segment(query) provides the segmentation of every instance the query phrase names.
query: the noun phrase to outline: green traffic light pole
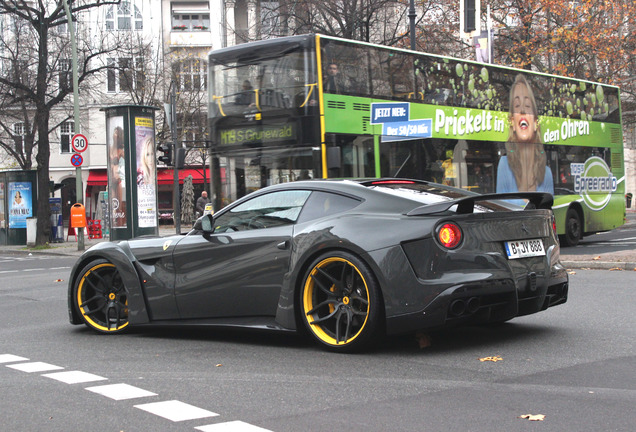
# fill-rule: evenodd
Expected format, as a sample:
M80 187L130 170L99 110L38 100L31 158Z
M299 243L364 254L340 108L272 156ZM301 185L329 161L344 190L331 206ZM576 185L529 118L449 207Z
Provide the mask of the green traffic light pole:
M70 9L68 2L64 0L63 4L67 18L69 29L71 42L72 56L73 95L74 101L74 133L78 133L80 123L79 104L78 81L77 48L75 34L75 30ZM81 166L76 166L76 199L79 204L83 204L84 198L82 179ZM85 249L84 242L84 235L83 228L79 227L78 230L78 251L82 251ZM69 228L70 226L70 219L69 221Z

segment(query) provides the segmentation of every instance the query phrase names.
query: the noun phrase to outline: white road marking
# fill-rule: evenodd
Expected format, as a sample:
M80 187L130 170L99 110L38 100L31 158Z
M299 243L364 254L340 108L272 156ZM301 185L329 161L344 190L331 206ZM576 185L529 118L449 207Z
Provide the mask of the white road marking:
M210 417L218 416L219 414L209 411L175 400L166 401L133 406L135 407L148 412L175 422Z
M136 405L134 407L175 422L220 416L219 414L185 403L175 400ZM87 387L85 389L117 401L145 397L156 396L158 394L126 384L115 384ZM240 421L231 421L222 423L199 426L194 429L204 432L272 432L272 431ZM66 371L44 374L40 375L69 384L92 382L109 379L93 374L80 371ZM28 373L65 369L62 367L42 362L27 362L23 363L6 364L5 366ZM27 361L30 359L11 354L0 354L0 364Z
M158 395L149 391L126 384L120 383L122 384L113 384L86 388L86 390L102 395L117 401L122 400L154 396Z
M197 427L194 428L203 432L272 432L272 431L240 421L229 421L231 422L220 423Z
M24 272L42 271L61 270L67 270L71 268L70 266L66 266L68 267L64 267L44 268L34 268L18 270L8 270L0 271L0 274L9 273L16 273L21 271Z
M30 359L10 354L2 354L4 355L0 355L0 364L2 363L6 363L22 361L27 361Z
M7 365L7 367L11 368L25 372L31 373L36 372L42 372L56 370L64 369L63 367L57 366L50 364L42 362L30 362L28 363L24 363Z
M42 376L53 379L63 382L67 384L72 384L92 382L97 381L106 380L108 379L100 376L85 372L79 371L67 371L61 372L47 374L43 374Z

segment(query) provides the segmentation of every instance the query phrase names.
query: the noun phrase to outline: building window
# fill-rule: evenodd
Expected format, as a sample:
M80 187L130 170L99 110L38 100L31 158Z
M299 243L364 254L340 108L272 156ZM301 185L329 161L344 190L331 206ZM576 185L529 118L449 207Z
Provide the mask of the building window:
M66 121L61 124L60 129L60 149L61 153L67 153L71 152L71 145L70 145L72 137L74 133L74 121Z
M207 127L206 116L200 116L194 115L192 116L183 117L179 119L178 132L186 146L187 147L201 147L205 145L207 133L206 125Z
M202 59L196 58L194 59L184 60L173 64L173 65L177 86L181 91L190 91L207 90L207 85L206 62Z
M23 84L28 85L29 79L28 68L29 68L27 60L12 60L12 65L13 69L12 73L14 81Z
M59 85L60 91L71 91L73 87L72 76L72 61L69 59L60 59L59 64Z
M115 59L110 57L107 61L107 91L112 93L123 92L129 92L140 88L143 84L144 75L143 70L143 64L140 58L121 58Z
M172 27L173 31L208 31L210 27L210 21L209 2L194 2L192 3L174 3L172 6Z
M26 134L26 130L25 123L23 122L18 122L13 125L13 138L17 149L21 149L23 145L23 141L24 137Z
M135 30L143 30L143 19L140 9L129 1L124 0L117 5L109 5L106 9L105 20L106 30L112 30L129 31L133 29L133 22Z

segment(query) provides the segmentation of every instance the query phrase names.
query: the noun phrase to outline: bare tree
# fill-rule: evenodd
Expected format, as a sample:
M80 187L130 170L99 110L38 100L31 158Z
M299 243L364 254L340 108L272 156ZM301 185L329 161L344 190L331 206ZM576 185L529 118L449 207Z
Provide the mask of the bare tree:
M183 49L173 51L169 57L172 68L171 74L172 84L176 86L177 133L177 142L182 144L186 149L186 164L193 169L200 170L206 185L208 181L205 169L207 161L206 147L209 138L207 120L207 63L204 57L205 53Z
M15 162L22 169L32 169L34 155L37 169L38 189L36 245L44 245L49 239L50 225L48 197L50 144L49 133L61 123L52 124L52 113L57 109L67 110L66 120L70 115L70 109L64 103L73 90L68 81L60 83L60 74L68 74L71 57L66 15L62 3L0 0L0 18L5 22L4 33L0 39L0 60L2 68L0 75L0 146ZM92 38L80 43L78 49L78 80L80 86L105 67L94 60L113 49ZM72 15L77 19L87 15L94 8L119 2L106 0L95 0L70 4Z

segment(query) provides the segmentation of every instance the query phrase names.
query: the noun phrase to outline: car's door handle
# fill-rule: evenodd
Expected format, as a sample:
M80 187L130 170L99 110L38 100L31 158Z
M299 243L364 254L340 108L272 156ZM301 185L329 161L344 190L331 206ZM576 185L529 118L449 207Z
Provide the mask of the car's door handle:
M289 241L287 240L282 242L278 244L277 243L277 248L282 250L286 250L289 246Z

